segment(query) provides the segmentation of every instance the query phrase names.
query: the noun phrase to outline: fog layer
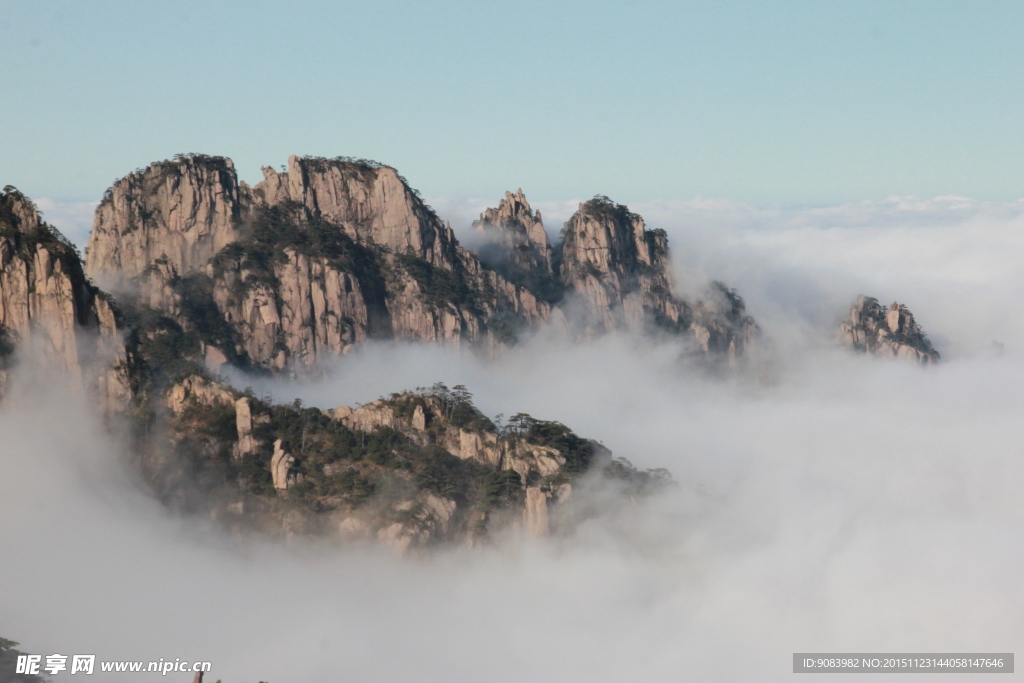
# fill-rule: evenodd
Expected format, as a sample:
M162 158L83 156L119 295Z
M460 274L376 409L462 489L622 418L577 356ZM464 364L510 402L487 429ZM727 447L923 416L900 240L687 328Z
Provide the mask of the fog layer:
M381 549L269 544L226 537L211 522L170 516L135 481L114 442L74 397L35 393L0 413L0 543L0 635L22 641L25 652L95 653L101 659L184 659L213 661L212 681L436 680L465 681L789 680L793 651L1014 651L1024 638L1024 499L1021 495L1024 394L1019 266L1024 257L1019 218L1011 211L960 215L950 206L913 225L902 219L804 225L779 215L735 225L722 208L717 229L693 227L693 216L678 208L648 225L669 228L680 272L696 281L718 277L739 288L778 349L768 383L748 378L718 380L680 363L678 346L613 336L577 348L539 338L493 362L443 349L387 345L369 348L346 360L331 380L305 385L255 387L282 400L298 397L324 407L370 401L383 393L440 381L469 386L483 411L559 420L643 467L668 467L679 483L678 491L585 525L572 537L537 541L505 538L491 547L400 559ZM862 287L883 299L907 303L947 357L934 370L849 355L828 345L829 326ZM1006 354L989 353L992 338L1005 342Z

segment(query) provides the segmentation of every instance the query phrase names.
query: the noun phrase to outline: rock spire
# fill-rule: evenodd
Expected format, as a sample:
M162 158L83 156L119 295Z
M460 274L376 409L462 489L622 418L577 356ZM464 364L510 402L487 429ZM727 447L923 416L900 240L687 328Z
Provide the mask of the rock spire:
M552 252L540 211L533 211L521 188L514 193L507 191L497 208L488 208L473 225L474 229L487 240L487 245L481 249L481 257L488 263L500 264L505 261L518 269L528 272L534 271L548 276L552 275Z

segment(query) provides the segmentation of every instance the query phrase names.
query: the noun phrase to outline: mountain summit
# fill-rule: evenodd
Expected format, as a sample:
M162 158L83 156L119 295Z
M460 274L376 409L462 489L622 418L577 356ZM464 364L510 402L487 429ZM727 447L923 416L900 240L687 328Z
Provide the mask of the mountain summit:
M840 324L838 333L841 343L856 351L884 358L897 358L915 361L923 365L938 363L940 355L917 323L913 315L907 307L895 301L886 309L874 297L860 296L851 307L848 319Z
M542 220L541 212L532 210L521 188L514 193L507 191L497 208L488 208L473 224L473 228L487 240L480 250L481 260L505 275L508 279L532 288L550 287L553 276L552 251ZM551 298L557 298L552 291L546 293Z
M533 211L521 190L507 194L496 209L488 209L474 225L489 241L479 256L460 246L452 231L393 168L370 160L290 156L286 170L263 169L264 179L253 188L239 181L230 158L199 155L181 155L137 171L115 182L98 207L86 254L86 273L114 291L131 292L139 306L159 312L201 338L203 353L214 370L223 362L274 371L309 372L368 339L394 339L470 345L490 351L515 343L520 334L552 324L586 335L625 328L657 329L694 338L702 352L742 355L758 331L735 292L716 285L705 301L689 304L674 294L665 233L646 230L641 218L603 196L586 202L566 225L562 243L552 249L539 212Z
M704 352L728 353L731 358L743 354L758 336L758 327L752 318L746 315L743 300L732 290L716 282L702 299L691 304L677 295L672 275L667 235L663 229L648 230L641 216L602 195L581 204L562 230L561 261L561 279L568 294L574 295L584 306L583 325L589 330L607 331L626 328L644 328L692 336Z
M518 328L538 328L550 319L551 306L482 265L478 257L458 245L450 227L427 206L393 168L365 160L290 157L287 172L264 168L264 180L252 188L238 180L231 160L191 154L155 164L115 182L98 208L86 255L86 273L116 290L134 290L141 304L169 316L186 329L197 331L213 359L275 370L307 371L371 338L470 344L490 349L513 342Z
M623 329L663 332L692 338L703 352L740 356L751 347L758 335L758 327L746 313L743 301L736 293L718 282L713 284L702 299L691 304L677 294L672 276L667 234L662 230L648 230L641 216L603 195L582 203L561 231L561 242L551 249L538 211L534 213L521 190L506 195L496 208L488 209L473 226L487 241L480 251L482 260L512 281L530 288L540 297L563 309L575 334L585 337Z

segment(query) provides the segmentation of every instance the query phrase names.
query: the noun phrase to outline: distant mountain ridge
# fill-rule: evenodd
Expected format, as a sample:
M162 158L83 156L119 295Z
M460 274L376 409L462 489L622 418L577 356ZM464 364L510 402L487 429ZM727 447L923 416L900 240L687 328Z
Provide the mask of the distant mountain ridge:
M115 290L135 290L140 303L200 332L213 360L261 368L305 372L371 338L467 344L492 350L515 343L519 334L552 325L583 336L624 328L656 329L692 338L704 352L740 356L753 343L758 330L736 293L717 285L704 302L686 303L674 293L665 233L645 230L642 219L606 198L587 201L566 225L561 244L549 246L539 213L533 213L521 190L484 214L478 224L498 247L477 255L460 246L450 227L428 207L393 168L365 160L290 157L286 172L264 167L264 180L253 187L239 181L229 158L189 155L151 165L116 182L99 205L86 253L86 273ZM204 323L188 313L197 308L207 312Z

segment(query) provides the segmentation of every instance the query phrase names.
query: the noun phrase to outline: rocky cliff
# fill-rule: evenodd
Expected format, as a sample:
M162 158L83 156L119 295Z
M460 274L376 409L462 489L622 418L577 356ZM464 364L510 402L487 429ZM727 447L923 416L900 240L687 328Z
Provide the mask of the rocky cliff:
M478 252L482 261L511 281L525 287L547 301L555 302L561 298L563 291L557 278L552 260L553 253L542 220L541 212L532 210L521 188L515 193L507 192L496 208L488 208L472 226L483 242Z
M9 186L0 193L0 385L4 384L9 367L17 360L41 364L60 373L75 388L87 387L96 391L106 409L116 409L127 401L125 353L110 300L87 280L75 247L54 228L42 221L34 204L14 188Z
M451 231L392 168L363 160L290 157L287 172L264 169L265 179L252 189L238 182L230 159L192 155L158 163L116 182L98 209L87 253L87 273L133 292L137 304L161 312L188 331L197 331L214 364L226 360L245 366L308 371L370 338L415 340L495 348L513 341L518 329L542 326L551 316L551 308L525 288L508 281L458 244Z
M669 267L667 236L663 231L647 230L642 217L604 197L598 197L582 204L563 229L561 276L568 291L576 294L586 307L587 323L607 331L645 323L650 316L655 323L674 328L687 313L686 307L673 296Z
M190 509L208 510L229 525L287 534L314 534L345 540L381 540L402 551L455 543L478 543L510 527L539 537L559 530L583 477L612 479L625 498L655 491L669 480L664 470L640 472L596 443L579 437L563 425L518 414L505 425L496 424L476 409L466 388L441 386L398 394L365 405L325 410L293 405L276 405L230 389L195 373L177 381L164 395L171 439L152 448L146 464L164 499Z
M205 266L211 257L240 236L239 228L249 204L247 187L238 183L233 163L224 157L197 155L180 155L173 160L155 163L120 179L106 192L97 208L86 251L86 273L107 289L120 290L127 280L137 277L158 260L165 261L176 273L186 273Z
M227 362L255 370L306 371L370 338L406 339L493 347L514 342L516 333L563 317L561 307L578 298L607 330L646 322L697 336L701 325L722 323L726 344L703 343L706 351L742 352L733 330L751 324L738 297L722 287L723 310L684 302L673 296L665 235L644 229L641 219L607 200L586 203L567 225L561 257L549 246L540 217L518 191L480 219L515 267L508 277L459 245L449 229L393 169L360 160L291 158L286 172L264 171L264 181L251 188L239 182L229 159L191 155L152 165L116 182L98 207L85 265L61 233L41 221L33 204L10 187L0 197L0 375L34 349L75 385L94 387L107 411L119 411L133 428L125 430L143 473L158 495L174 508L209 512L229 526L281 533L313 533L341 539L380 539L402 551L449 543L477 543L507 528L539 536L557 532L592 508L572 503L595 482L612 482L622 501L659 488L668 480L665 471L642 472L561 424L518 414L502 426L479 412L466 388L437 385L358 406L324 410L272 403L216 382L207 372ZM118 302L93 285L86 273L109 282Z
M487 209L473 227L485 239L480 258L514 282L522 284L563 311L573 331L584 336L626 329L667 332L691 337L703 353L732 359L748 352L760 333L739 295L720 283L714 283L700 300L690 303L675 294L667 236L663 230L647 230L642 217L602 195L582 204L562 229L562 241L553 250L549 245L539 211L534 213L521 190L507 193L497 208Z
M582 305L582 315L572 316L589 332L631 328L652 329L691 335L704 352L726 353L730 356L742 355L758 336L758 329L752 318L746 315L742 299L733 291L717 282L700 301L689 303L675 294L667 236L663 230L648 230L640 216L600 195L582 204L562 230L560 275L569 299Z
M257 202L272 206L284 205L290 202L304 207L306 216L316 217L339 228L353 241L373 244L397 254L410 254L437 267L450 270L458 264L457 242L450 227L425 205L395 169L372 161L313 158L293 156L288 159L287 171L279 173L268 167L263 168L264 180L255 186L253 194Z
M744 355L758 331L735 292L716 284L701 301L686 302L674 293L665 232L647 229L638 215L602 196L584 203L564 227L562 244L550 247L540 213L532 210L521 190L507 194L496 209L488 209L474 225L486 239L480 258L459 245L451 230L393 168L365 160L290 157L285 171L264 168L264 179L253 188L239 181L229 158L187 155L148 166L116 182L99 205L87 251L86 272L119 291L130 292L126 304L156 311L201 339L201 351L212 369L225 362L274 371L312 371L370 338L473 345L490 351L515 342L520 333L571 318L575 332L585 335L627 328L667 331L692 337L703 352L721 357Z
M941 357L916 322L912 313L904 305L894 302L886 309L874 298L861 295L851 307L849 318L839 325L839 338L841 343L856 351L875 355L879 357L911 360L924 365L936 363Z

